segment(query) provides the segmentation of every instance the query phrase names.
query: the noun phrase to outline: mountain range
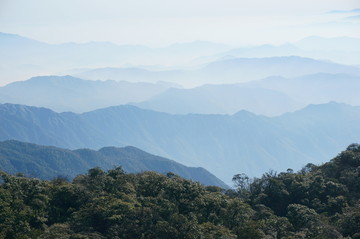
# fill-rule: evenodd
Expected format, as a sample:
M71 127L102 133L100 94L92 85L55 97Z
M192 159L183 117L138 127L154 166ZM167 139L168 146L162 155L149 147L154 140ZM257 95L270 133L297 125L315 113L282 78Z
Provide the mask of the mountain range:
M198 113L209 114L233 114L240 110L246 110L258 114L269 116L274 116L297 110L311 104L320 104L332 101L340 102L352 105L360 105L360 98L358 92L360 88L360 76L349 75L345 74L337 74L317 73L319 74L308 75L292 78L287 78L278 76L268 77L261 80L244 83L234 84L210 84L188 89L170 88L141 103L134 103L134 105L147 109L176 114Z
M211 185L228 188L227 185L203 168L187 167L174 161L147 153L137 148L129 146L121 148L111 147L104 147L97 151L86 149L69 150L55 147L39 145L12 140L0 142L0 169L12 174L19 173L34 177L45 179L52 179L60 176L65 177L71 180L77 175L86 173L88 169L98 167L107 170L120 166L128 173L137 173L147 171L155 171L161 173L174 173L184 178L190 179L200 182L205 185Z
M264 45L234 48L228 51L217 54L212 56L204 57L198 60L207 61L213 61L222 57L258 58L267 57L294 56L298 56L320 60L329 60L338 63L352 65L357 65L360 60L360 39L347 37L326 38L317 36L310 36L296 42L279 45Z
M74 74L74 76L84 79L93 80L114 80L118 81L139 82L146 82L151 83L161 81L170 81L174 83L179 83L179 84L183 83L184 78L188 77L186 72L182 70L161 70L145 69L137 67L119 68L115 68L108 67L104 68L99 68L95 69L87 70Z
M288 79L283 77L270 77L257 81L250 82L246 85L250 87L260 87L266 89L273 90L285 93L297 102L301 102L305 105L315 103L323 103L333 101L341 102L353 105L360 105L360 98L357 93L360 86L360 75L338 74L316 73L318 74L300 76Z
M24 37L19 35L4 33L0 33L0 66L2 81L6 83L27 79L35 75L50 75L73 71L74 69L107 67L116 66L160 65L164 66L185 65L193 59L202 55L210 55L231 49L230 47L223 44L214 43L203 41L198 41L186 43L179 43L160 48L154 48L138 45L119 45L108 42L66 43L60 44L49 44Z
M252 176L256 176L270 169L279 170L285 170L289 168L298 169L308 162L319 163L334 155L349 144L360 141L360 128L358 123L360 119L360 108L343 104L332 102L327 104L317 105L311 105L301 110L276 117L264 117L245 111L241 111L232 115L203 115L199 114L175 115L140 109L133 106L124 106L110 107L80 114L75 114L70 112L56 113L48 109L32 107L22 105L6 104L0 105L0 140L7 140L12 139L73 149L78 148L87 148L98 149L110 145L119 147L129 145L140 148L150 153L173 159L180 163L191 166L204 167L225 182L229 184L233 175L242 171Z
M232 58L213 62L206 65L199 73L201 77L208 79L208 82L217 83L232 83L247 82L253 80L257 80L271 76L279 76L292 78L312 74L323 73L360 75L360 68L353 66L343 65L327 61L315 60L310 58L306 58L295 56L286 56L282 57L250 58Z
M269 116L276 116L288 112L292 112L311 104L320 104L332 101L340 102L352 105L360 105L360 98L358 92L360 85L360 76L344 74L339 74L317 73L319 74L308 75L292 78L287 78L279 76L268 77L261 80L234 84L208 84L192 88L183 88L179 85L167 82L160 82L154 83L118 81L111 80L101 81L85 80L70 76L50 76L34 77L28 80L11 83L0 88L0 103L24 104L34 106L49 108L58 112L68 111L80 113L97 109L116 105L129 104L147 109L175 114L186 114L190 113L205 114L233 114L241 110L246 110L258 114Z
M83 112L114 105L119 105L134 102L139 102L144 101L172 87L181 87L167 82L147 83L141 82L133 83L125 81L115 81L111 80L103 81L95 81L85 80L69 76L43 76L41 77L34 77L25 81L14 82L0 88L0 102L24 104L35 106L47 107L59 112L66 111Z
M154 82L154 80L166 81L182 85L188 88L198 86L205 84L227 84L240 83L258 80L271 76L279 76L291 78L321 73L334 74L344 74L360 76L360 68L356 66L344 65L332 62L322 60L318 60L296 56L280 56L278 57L248 58L241 58L235 57L223 58L189 69L184 70L158 71L141 70L136 68L103 68L88 70L75 74L78 77L91 80L106 80L110 79L117 80L137 81Z
M190 113L205 114L233 114L241 110L245 110L259 114L270 116L278 115L301 108L302 104L296 101L284 92L260 87L249 87L244 84L208 84L201 86L188 89L170 88L143 102L131 104L141 108L176 114L186 114Z
M80 78L100 80L117 80L154 82L161 81L168 81L189 87L197 86L207 83L236 83L259 79L274 75L286 77L297 77L302 75L320 73L320 72L335 74L342 73L359 75L359 68L355 66L348 66L343 64L356 65L359 61L358 38L331 38L311 37L295 43L278 46L267 45L259 46L251 46L238 48L216 43L201 41L174 44L166 47L157 48L135 45L119 45L108 42L49 44L12 34L0 33L0 68L2 80L1 84L27 79L35 75L55 75L74 74ZM318 48L318 51L313 51L314 47Z

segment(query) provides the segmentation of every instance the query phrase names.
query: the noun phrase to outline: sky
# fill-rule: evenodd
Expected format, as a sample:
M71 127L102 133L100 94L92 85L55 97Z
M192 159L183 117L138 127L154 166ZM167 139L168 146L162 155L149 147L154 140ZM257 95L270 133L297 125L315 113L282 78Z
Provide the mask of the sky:
M359 19L360 11L350 11L360 8L360 0L220 0L150 0L50 0L0 0L0 31L17 34L50 43L102 41L108 41L121 44L140 44L152 46L163 46L177 42L186 42L198 40L212 41L235 45L253 45L266 43L281 44L286 42L299 40L305 37L315 35L327 37L345 36L360 37Z

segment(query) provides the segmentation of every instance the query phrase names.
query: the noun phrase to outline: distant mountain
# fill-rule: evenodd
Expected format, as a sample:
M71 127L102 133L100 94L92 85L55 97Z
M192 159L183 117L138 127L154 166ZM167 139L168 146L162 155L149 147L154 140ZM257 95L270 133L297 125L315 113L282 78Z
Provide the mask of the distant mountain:
M236 83L243 82L265 78L270 76L297 77L305 75L320 73L339 74L348 74L360 76L360 68L352 66L343 65L326 61L315 60L313 59L294 56L288 56L286 57L249 58L235 58L216 61L208 64L203 68L197 72L198 76L203 79L207 79L208 82L219 83Z
M360 105L360 97L358 91L360 88L360 76L355 76L343 74L333 74L319 73L293 78L286 78L278 76L269 77L258 81L252 81L247 83L237 84L206 85L189 89L175 89L171 88L143 102L132 104L139 107L168 113L179 114L197 113L204 114L233 114L240 110L246 110L258 114L269 116L274 116L297 110L309 104L320 104L332 101L340 102L355 105Z
M101 68L85 71L74 75L81 78L93 80L114 80L118 81L141 82L153 82L164 81L179 82L181 85L181 80L186 77L185 72L181 70L168 70L158 71L148 70L140 68L112 68L109 67L105 68Z
M173 44L167 47L153 48L136 45L119 45L108 42L99 42L52 44L47 44L17 35L0 33L0 64L1 80L0 85L29 78L35 75L47 75L68 74L76 69L90 69L79 72L74 76L87 79L106 80L144 81L148 82L167 81L190 87L202 85L208 83L236 83L259 79L275 75L286 77L296 77L307 74L324 73L338 74L339 73L359 75L360 68L328 62L327 60L356 65L359 61L359 39L353 38L327 38L311 37L295 43L278 46L265 45L232 49L228 46L215 43L200 41ZM158 70L146 70L142 68L147 65L156 65ZM171 66L171 70L166 70Z
M106 147L96 151L88 149L69 150L60 148L38 145L13 140L0 142L0 169L13 174L19 173L44 179L51 179L59 176L63 176L71 179L79 174L86 173L89 168L100 167L105 170L120 166L128 173L134 173L148 171L155 171L161 173L166 173L171 172L185 178L200 182L205 185L212 185L227 188L229 187L220 180L203 168L199 168L187 167L172 160L150 154L134 147L129 146L121 148L111 147Z
M331 101L341 102L353 105L360 105L360 97L357 90L360 89L360 76L356 75L340 74L333 74L319 73L317 74L309 75L293 78L275 77L271 77L260 80L247 83L243 86L267 89L284 93L288 95L297 102L300 102L304 105L325 103Z
M95 81L85 80L69 76L44 76L40 77L35 77L25 81L14 82L0 88L0 103L10 103L25 104L34 106L47 107L59 112L66 111L83 112L114 105L126 104L132 102L140 102L148 99L166 90L171 87L180 87L177 85L165 82L149 83L132 83L124 81L115 81L111 80L103 81Z
M14 34L9 34L0 32L0 45L3 46L21 47L23 48L34 47L41 47L48 46L48 44L44 43L24 37ZM5 50L7 49L4 47L4 51ZM6 50L10 51L10 49L8 49Z
M270 116L279 115L286 112L293 111L304 105L296 102L284 92L258 87L248 87L242 84L227 84L222 85L206 85L189 89L179 89L171 88L155 96L150 99L140 103L132 103L141 108L176 114L186 114L190 113L207 114L233 114L241 110L246 110L258 114Z
M23 104L49 108L58 112L70 111L79 113L116 105L130 104L147 109L176 114L198 113L203 114L233 114L241 110L246 110L258 114L269 116L274 116L297 110L309 104L318 104L333 101L356 105L360 105L360 98L358 92L360 85L360 75L318 73L292 78L286 78L279 76L268 77L261 80L235 84L209 84L185 89L176 84L162 81L155 83L118 81L110 80L101 81L85 80L70 76L49 76L35 77L25 81L14 82L0 88L0 103L8 103ZM137 80L146 79L169 79L171 74L176 72L161 72L157 73L140 69L133 69L106 68L87 72L96 79L96 75L109 74L109 78L115 78L121 75L121 79Z
M58 44L49 44L37 41L14 34L0 33L0 56L1 84L27 79L35 75L51 75L69 72L73 69L82 68L101 68L105 66L148 65L163 65L167 66L180 65L187 65L194 59L203 55L213 55L230 49L230 47L222 44L200 41L174 44L167 47L158 48L154 48L138 45L118 45L113 43L107 42L70 43Z
M292 56L296 55L297 56L301 55L302 51L299 47L298 49L295 45L290 44L286 44L277 46L267 44L265 45L253 46L249 47L245 47L235 48L217 55L219 57L232 56L240 58L254 58L271 57Z
M156 83L116 81L112 80L99 81L85 80L70 76L49 76L35 77L26 81L14 82L0 88L0 103L6 103L25 104L34 106L50 108L58 112L70 111L79 113L115 105L130 104L147 109L176 114L198 113L203 114L233 114L240 110L247 110L254 113L269 116L273 116L297 110L309 104L317 104L335 101L355 105L360 105L360 98L358 92L360 85L360 75L318 73L294 78L286 78L278 76L269 77L261 80L235 84L208 84L193 88L183 89L180 85L161 81ZM103 71L107 74L122 75L122 78L131 80L125 75L138 75L138 80L148 74L153 74L154 72L137 69L117 69L105 69L94 70L94 75L99 74ZM153 81L158 76L154 73Z
M300 41L290 44L291 43L276 46L272 45L265 45L246 47L235 48L216 55L199 58L198 61L206 62L220 60L225 57L250 58L278 57L297 56L307 58L311 58L319 60L330 60L330 61L342 64L357 65L360 61L360 39L344 37L340 38L309 37ZM351 17L352 20L357 17Z
M120 64L126 62L131 55L140 54L148 49L143 46L132 46L127 45L119 46L111 43L103 42L94 42L79 44L74 43L56 44L49 44L33 40L28 38L12 34L0 33L0 51L1 53L0 60L2 84L26 79L36 75L46 75L55 74L75 68L80 68L92 66Z
M11 60L16 60L16 57L22 57L18 59L18 61L25 64L44 64L49 65L56 64L60 64L64 66L73 66L73 63L77 63L78 66L96 63L97 64L110 63L116 60L120 60L130 56L128 54L138 54L147 50L147 47L136 45L118 45L108 42L71 43L57 44L49 44L34 40L14 34L0 33L0 43L2 43L0 48L5 55L1 56L0 61L10 57Z
M330 103L321 105L313 105L299 111L271 118L255 115L246 111L241 111L233 115L201 115L197 114L183 115L174 115L145 110L130 106L111 107L81 114L67 113L56 113L48 109L31 107L20 105L4 104L0 105L0 140L12 139L67 148L93 148L97 149L108 145L121 146L131 145L145 150L151 153L170 158L189 166L201 166L209 170L226 183L230 183L232 175L241 172L254 176L270 169L283 170L290 168L298 169L308 162L318 163L332 156L351 143L360 141L360 108L338 103Z
M172 70L152 71L135 68L104 68L89 70L76 74L76 76L88 79L99 80L106 80L110 79L114 80L141 81L152 82L160 80L179 84L188 87L193 87L205 84L230 84L246 82L253 80L257 80L271 76L279 76L292 78L310 74L324 73L333 74L347 74L360 76L360 68L355 66L351 66L339 64L327 61L313 59L295 56L280 56L278 57L246 58L230 57L224 57L220 59L191 69L183 70Z

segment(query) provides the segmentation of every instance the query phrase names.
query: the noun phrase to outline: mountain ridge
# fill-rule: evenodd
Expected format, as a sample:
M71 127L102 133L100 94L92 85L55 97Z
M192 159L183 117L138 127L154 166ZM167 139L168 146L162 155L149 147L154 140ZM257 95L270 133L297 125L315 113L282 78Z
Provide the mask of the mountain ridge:
M112 80L100 81L86 80L68 75L64 76L43 76L33 77L25 81L14 82L0 88L0 102L5 103L9 103L26 104L41 107L45 107L50 108L58 112L64 111L83 112L112 105L118 105L133 102L140 102L160 93L171 87L178 87L177 85L166 82L151 83L141 82L134 83L125 81L116 81Z
M52 179L61 176L70 179L81 173L85 173L89 168L99 167L105 170L120 166L128 173L137 173L147 171L155 171L159 173L166 173L171 172L185 178L200 182L205 185L211 185L228 188L228 186L205 169L201 167L188 167L169 159L150 154L137 148L132 146L128 146L120 148L114 147L104 147L98 150L84 149L69 150L52 146L46 146L12 140L9 140L0 142L0 169L12 174L19 173L44 179Z
M327 108L327 104L319 105L319 111L299 111L276 117L265 117L243 111L233 115L204 115L200 114L176 115L141 109L133 106L119 106L96 110L82 114L66 113L56 113L48 109L8 104L0 105L0 140L12 139L72 149L85 147L95 149L110 145L120 147L131 145L144 150L150 153L173 159L185 165L203 167L210 171L226 183L230 183L229 175L241 172L247 172L251 177L270 169L283 170L290 168L298 169L308 162L318 163L337 154L338 149L359 141L360 129L356 124L360 119L360 109L355 107L334 103L336 107ZM348 107L352 110L340 111Z
M341 73L332 74L321 72L313 74L300 76L292 78L286 78L282 76L273 76L258 80L243 83L225 84L210 83L192 88L184 88L174 83L159 81L157 83L117 81L111 80L87 80L71 76L46 76L34 77L24 81L14 82L0 88L0 103L24 104L33 106L50 108L58 112L69 111L79 113L86 112L111 106L127 104L135 105L141 108L176 114L186 114L190 113L205 114L233 114L242 109L263 115L272 116L277 116L287 112L292 112L302 108L309 104L321 104L333 101L345 103L352 105L360 105L360 100L357 90L360 86L360 76Z

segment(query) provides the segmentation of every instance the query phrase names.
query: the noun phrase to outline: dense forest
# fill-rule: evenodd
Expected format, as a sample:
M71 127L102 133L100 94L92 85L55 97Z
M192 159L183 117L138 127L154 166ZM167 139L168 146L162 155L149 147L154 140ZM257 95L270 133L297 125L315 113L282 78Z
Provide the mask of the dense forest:
M248 239L263 238L287 238L291 239L312 238L320 239L343 238L360 238L360 145L353 144L331 161L319 166L309 164L296 173L290 169L282 173L270 172L266 173L260 178L250 178L243 174L233 176L235 190L226 190L213 186L204 186L196 182L184 179L172 173L164 175L153 172L146 172L135 174L128 174L120 167L104 171L99 168L90 169L87 174L76 176L71 183L61 177L49 181L1 172L0 189L0 238L96 238L217 238L221 239L240 238Z

